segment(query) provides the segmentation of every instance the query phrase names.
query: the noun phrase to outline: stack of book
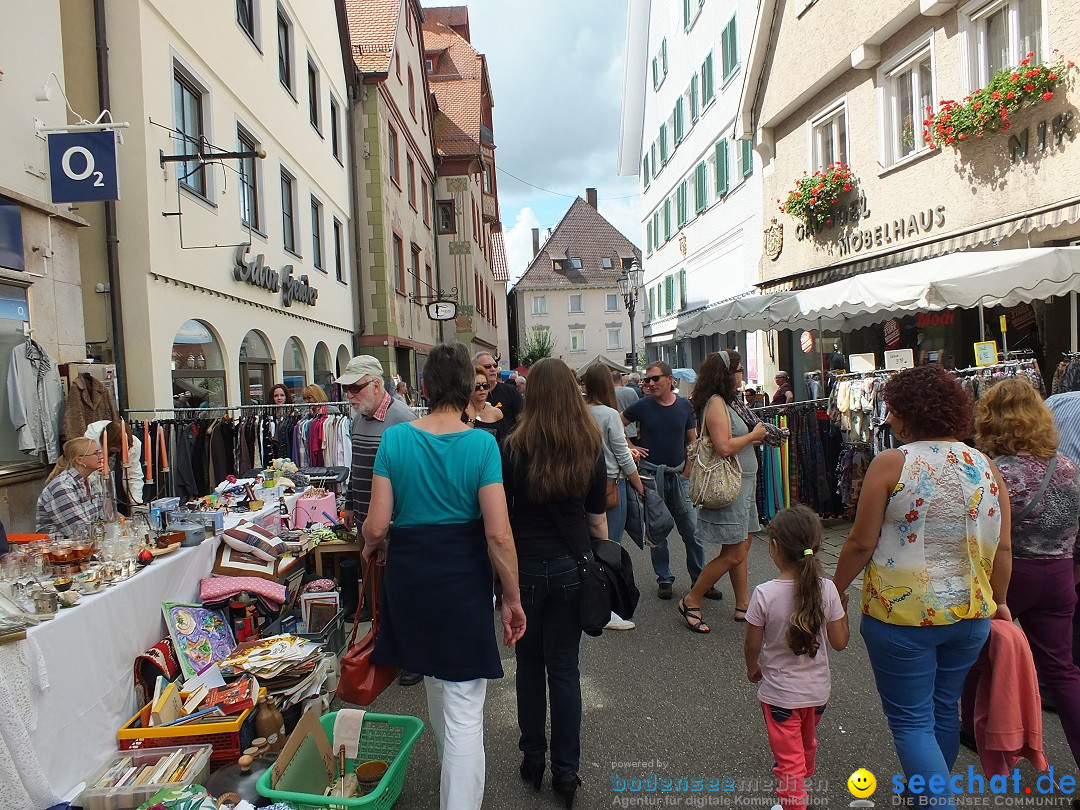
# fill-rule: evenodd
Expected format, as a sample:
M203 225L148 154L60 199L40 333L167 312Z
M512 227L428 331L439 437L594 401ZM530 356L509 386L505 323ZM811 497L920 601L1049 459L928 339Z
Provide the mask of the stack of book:
M132 756L120 757L89 789L108 789L149 785L159 785L180 782L206 759L204 750L178 748L150 763L137 764Z
M217 722L227 716L238 715L255 705L260 687L255 677L247 675L228 685L212 685L194 678L182 685L159 678L156 685L154 697L149 707L149 715L143 725L151 727L175 726L196 723Z

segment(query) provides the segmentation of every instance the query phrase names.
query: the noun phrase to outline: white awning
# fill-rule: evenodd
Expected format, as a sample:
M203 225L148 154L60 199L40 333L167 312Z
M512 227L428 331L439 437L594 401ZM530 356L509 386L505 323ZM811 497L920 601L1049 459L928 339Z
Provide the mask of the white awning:
M827 328L851 330L886 320L895 313L989 306L1013 306L1080 290L1080 247L1059 247L955 253L903 266L857 276L800 292L774 293L738 299L745 305L737 311L730 304L701 313L702 320L695 324L694 336L746 329L800 329Z

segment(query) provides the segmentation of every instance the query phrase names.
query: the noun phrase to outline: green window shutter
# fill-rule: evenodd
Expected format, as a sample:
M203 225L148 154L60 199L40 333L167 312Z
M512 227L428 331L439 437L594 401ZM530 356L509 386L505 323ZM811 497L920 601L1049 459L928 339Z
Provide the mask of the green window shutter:
M650 184L651 178L650 174L649 155L647 152L642 160L642 172L644 187L648 188Z
M654 179L658 172L657 147L655 141L650 146L650 151L651 168L652 170L651 175Z
M668 70L668 63L666 43L666 37L662 39L661 48L661 55L662 75L666 77Z
M733 73L737 65L738 58L737 51L736 19L733 17L723 30L722 39L723 74L725 81Z
M721 139L716 145L715 149L716 163L716 192L718 197L724 196L728 190L728 170L727 139Z
M692 121L696 122L699 116L698 85L698 75L694 74L691 81L690 90L690 112Z
M650 320L655 318L656 309L655 292L655 288L649 288L648 292L649 314Z
M683 98L680 96L676 103L673 111L674 139L676 146L680 144L683 139L684 132L683 121Z
M686 273L685 269L680 269L678 282L679 284L679 310L685 310L687 305L686 277Z
M703 106L707 105L712 102L714 95L713 60L713 54L710 52L703 63L702 68L702 94Z
M667 127L666 123L660 125L659 142L660 140L660 155L662 163L666 164L669 156L668 150Z
M691 18L691 0L683 0L683 16L684 30L689 29Z
M646 249L647 254L651 254L653 251L653 238L652 219L650 218L647 223L647 251Z
M742 150L742 174L744 178L753 174L753 160L752 139L741 140Z
M671 204L671 198L667 198L664 202L663 210L664 228L664 236L665 242L671 239L672 233Z
M660 214L659 209L658 211L654 212L653 219L653 223L654 243L657 249L661 245Z
M674 277L670 275L665 277L665 314L669 315L674 312Z
M659 69L658 58L654 57L652 60L652 78L654 91L658 89L659 85Z
M677 221L679 229L687 223L687 184L685 180L679 184L677 191Z
M700 162L695 170L695 209L698 214L702 213L707 207L707 190L706 186L707 178L707 167L705 162Z

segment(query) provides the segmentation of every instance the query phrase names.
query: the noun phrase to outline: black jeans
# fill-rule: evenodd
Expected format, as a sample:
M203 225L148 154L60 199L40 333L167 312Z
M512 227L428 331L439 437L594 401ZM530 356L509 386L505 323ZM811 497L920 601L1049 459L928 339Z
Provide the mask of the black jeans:
M527 631L515 647L517 664L516 688L518 720L521 733L519 747L528 759L544 759L548 747L545 733L547 702L546 685L550 691L551 717L551 768L553 776L567 778L578 773L580 754L580 731L582 712L579 665L579 645L582 632L579 619L580 577L573 557L565 556L542 561L519 561L519 580L522 603L527 621Z

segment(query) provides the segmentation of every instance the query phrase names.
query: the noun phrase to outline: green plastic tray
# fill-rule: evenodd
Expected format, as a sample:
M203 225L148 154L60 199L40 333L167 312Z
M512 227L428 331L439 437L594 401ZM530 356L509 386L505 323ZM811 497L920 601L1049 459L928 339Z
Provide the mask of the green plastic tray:
M423 730L423 721L413 716L379 714L368 712L364 718L359 744L358 759L346 759L346 767L350 770L363 761L380 760L389 762L389 768L376 789L365 797L345 798L287 792L271 788L271 770L267 769L259 778L256 785L257 792L264 797L289 803L299 810L326 810L330 808L364 808L368 810L388 810L393 807L401 793L413 747ZM331 712L321 717L320 722L329 739L333 740L333 731L337 712Z

